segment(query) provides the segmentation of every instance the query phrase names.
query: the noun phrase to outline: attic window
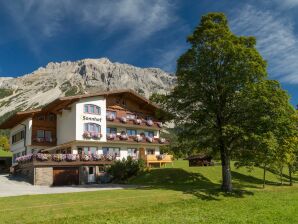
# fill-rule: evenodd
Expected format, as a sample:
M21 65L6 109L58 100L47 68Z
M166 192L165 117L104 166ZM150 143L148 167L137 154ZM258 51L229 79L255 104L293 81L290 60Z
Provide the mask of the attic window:
M41 120L45 120L45 115L40 115L36 118L41 121Z

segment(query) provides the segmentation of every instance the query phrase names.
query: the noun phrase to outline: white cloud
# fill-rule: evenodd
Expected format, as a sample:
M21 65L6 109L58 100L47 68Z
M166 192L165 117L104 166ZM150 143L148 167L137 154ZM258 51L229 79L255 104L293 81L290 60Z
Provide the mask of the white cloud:
M19 1L4 1L0 3L0 7L4 7L11 16L15 23L19 33L27 41L30 48L38 54L41 43L64 32L67 32L68 27L65 27L65 21L70 21L77 26L78 30L94 29L100 31L100 36L106 36L112 33L122 31L126 33L126 42L131 41L139 41L147 38L159 31L166 28L175 21L175 17L173 13L173 5L167 0L102 0L98 1L94 0L62 0L58 1L48 0L23 0Z
M265 11L260 10L252 6L246 6L232 15L231 25L232 31L238 34L243 35L255 36L257 39L257 47L260 51L262 55L268 62L268 68L270 76L283 82L287 83L298 84L298 38L294 31L293 25L292 21L276 13L269 10Z
M289 9L289 8L293 8L298 6L298 0L275 0L275 2L276 4L281 6L281 7Z

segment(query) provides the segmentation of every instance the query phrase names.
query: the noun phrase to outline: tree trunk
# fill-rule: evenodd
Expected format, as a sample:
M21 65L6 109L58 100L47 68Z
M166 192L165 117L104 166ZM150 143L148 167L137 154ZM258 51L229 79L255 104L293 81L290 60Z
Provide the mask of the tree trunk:
M266 165L264 165L263 170L263 188L265 188L266 180Z
M280 180L282 186L283 184L283 178L282 180L283 176L283 166L280 170Z
M221 148L220 150L221 154L222 170L222 184L221 189L226 192L232 192L232 182L230 166L230 160L229 155L227 151L224 146L224 144L221 144Z
M292 166L290 165L288 166L289 172L289 176L290 186L294 185L293 184L292 179Z

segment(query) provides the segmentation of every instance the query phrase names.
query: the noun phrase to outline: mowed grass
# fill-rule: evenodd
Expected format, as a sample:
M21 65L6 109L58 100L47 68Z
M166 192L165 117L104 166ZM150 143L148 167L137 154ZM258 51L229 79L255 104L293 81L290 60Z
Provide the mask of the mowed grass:
M224 194L219 191L221 175L221 170L220 166L208 167L195 167L189 168L185 160L175 161L174 166L160 169L153 169L141 175L130 180L130 184L138 184L146 187L135 189L76 193L48 195L25 196L0 198L0 223L130 223L258 223L298 223L298 186L289 187L287 181L284 186L279 186L279 177L272 173L267 174L270 184L262 190L262 170L257 168L250 172L245 169L233 169L234 186L238 189L232 194ZM285 175L284 181L288 180ZM297 180L297 176L293 177Z

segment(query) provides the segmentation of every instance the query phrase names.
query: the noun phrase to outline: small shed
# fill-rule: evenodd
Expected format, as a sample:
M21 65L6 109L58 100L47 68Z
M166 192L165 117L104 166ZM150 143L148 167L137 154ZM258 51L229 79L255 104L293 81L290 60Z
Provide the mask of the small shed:
M201 154L197 154L199 155L194 155L190 156L187 158L185 159L189 161L189 165L190 167L193 166L212 166L215 164L212 161L212 156Z
M12 153L10 152L5 151L0 149L0 173L8 173L10 168L12 164Z

